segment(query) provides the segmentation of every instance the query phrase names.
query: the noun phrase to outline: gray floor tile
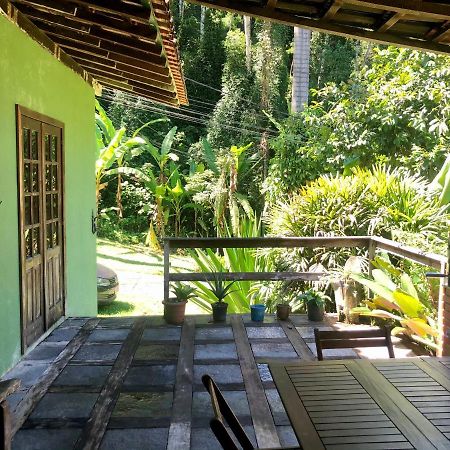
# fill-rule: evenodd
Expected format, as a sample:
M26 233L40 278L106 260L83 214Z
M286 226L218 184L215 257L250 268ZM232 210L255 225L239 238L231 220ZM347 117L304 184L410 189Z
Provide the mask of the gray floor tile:
M222 450L222 448L215 437L210 428L193 428L191 434L191 450ZM256 440L254 431L252 426L243 426L244 430L251 441L256 447Z
M50 362L42 362L32 361L34 362L24 360L20 362L12 369L4 375L3 379L17 378L21 380L21 389L34 385L48 368L50 367Z
M88 344L82 346L76 354L73 359L77 361L114 361L117 357L119 353L122 346L119 344Z
M76 327L64 328L59 327L61 328L58 328L54 331L46 338L45 342L59 342L70 341L79 331L80 330Z
M181 336L181 327L177 328L152 328L144 330L142 341L153 341L170 340L179 341Z
M40 344L24 357L24 360L32 360L53 361L58 356L65 347L66 343L59 344L54 342L44 342Z
M213 365L194 365L194 383L202 383L201 379L202 375L207 374L211 376L218 384L243 383L243 379L240 367L238 364L227 364L225 365L215 364Z
M13 440L12 445L12 450L67 450L72 449L81 432L81 429L22 429L18 431Z
M218 360L223 359L237 359L237 354L236 347L234 343L228 343L224 344L199 344L195 345L195 350L194 359L216 359Z
M253 327L249 326L246 327L247 333L249 339L262 338L267 338L265 339L274 338L286 338L286 334L281 327Z
M261 381L265 382L269 382L273 381L273 380L268 364L257 364L258 370L260 375Z
M124 384L127 388L131 389L134 387L138 388L140 386L171 386L175 383L176 367L175 365L158 365L154 366L136 366L130 368L126 377Z
M89 417L90 412L99 394L91 393L47 393L38 404L31 415L31 419L50 418L56 418L60 419L67 418L85 418Z
M53 385L60 386L91 386L100 387L104 384L112 366L92 366L68 365L62 372L55 381Z
M233 331L231 327L209 327L205 328L197 328L195 334L195 340L218 340L225 339L232 340L234 336Z
M231 408L237 416L243 416L250 415L249 407L246 392L244 391L223 391L223 394L226 400L229 404ZM206 392L194 392L193 394L192 415L197 418L213 417L213 411L211 405L210 395Z
M343 349L323 349L323 355L324 359L347 359L358 358L357 354L354 350L349 348ZM315 343L306 343L311 350L316 357L317 355L317 351Z
M141 450L145 449L158 450L166 450L168 435L168 428L148 428L146 429L112 429L107 431L100 447L101 450Z
M281 399L276 389L267 389L265 392L267 399L271 409L273 418L276 425L290 425L289 419L287 415Z
M294 431L290 425L286 425L288 426L277 426L277 431L282 447L294 447L299 446L299 444Z
M298 356L294 349L290 343L276 343L269 342L265 343L250 343L255 357L266 358L298 358Z
M129 329L96 329L89 335L88 341L92 342L113 341L121 341L125 340L129 333Z

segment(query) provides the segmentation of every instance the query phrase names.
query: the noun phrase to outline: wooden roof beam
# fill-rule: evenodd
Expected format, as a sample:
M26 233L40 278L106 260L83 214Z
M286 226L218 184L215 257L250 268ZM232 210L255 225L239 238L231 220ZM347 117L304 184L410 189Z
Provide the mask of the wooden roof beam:
M439 24L439 26L434 27L426 34L426 38L438 43L446 40L450 35L450 20L448 20L443 23Z
M326 7L324 12L322 15L321 19L324 20L331 20L336 14L343 4L343 0L331 0L328 7Z
M137 59L130 56L115 52L102 51L84 43L77 43L73 41L72 42L65 39L64 36L52 35L52 39L56 42L63 48L67 49L67 52L71 54L73 50L81 52L90 55L94 58L101 58L126 64L132 67L138 67L148 71L148 72L165 77L165 81L170 82L169 72L168 68L157 64L151 63L145 60Z
M76 9L74 15L63 13L27 5L25 0L17 0L21 12L34 20L45 21L49 23L55 23L61 26L67 25L75 29L96 26L100 27L106 31L117 34L121 36L132 36L136 38L144 39L149 42L154 42L157 38L157 30L149 25L138 24L134 25L122 19L114 19L92 12L87 11L81 8Z
M130 41L128 44L122 44L116 41L110 40L106 40L101 32L87 33L82 33L47 23L43 22L38 25L47 35L58 42L62 39L72 41L74 45L86 46L87 45L92 47L92 54L108 54L109 51L112 54L117 54L148 62L157 65L161 67L165 67L165 62L163 57L160 53L155 54L150 51L141 50L136 48L136 43L134 47Z
M153 79L149 75L143 76L136 73L138 71L123 66L119 69L116 62L102 60L96 61L86 58L85 55L78 56L72 53L71 57L89 73L91 69L98 70L103 70L123 77L129 79L137 81L168 92L175 92L174 86L171 84L159 82Z
M129 93L133 93L135 94L153 101L173 106L179 106L179 103L177 99L172 99L168 100L167 98L156 96L158 95L150 95L146 90L135 87L127 86L117 82L112 82L111 80L104 79L98 81L103 85L111 87L115 89L121 89L126 91Z
M309 18L287 13L277 9L273 11L268 11L264 8L254 4L244 4L241 2L233 2L229 0L189 0L190 3L198 4L217 9L229 12L238 12L252 17L265 19L273 22L287 25L303 27L314 31L325 32L340 36L360 39L383 44L394 44L401 47L419 49L447 55L450 53L450 48L448 45L422 40L387 32L382 33L364 28L360 28ZM348 0L345 2L361 2L361 0ZM378 2L385 1L385 3L391 3L386 0L377 0ZM400 3L396 0L393 0L394 3ZM367 6L367 2L362 2ZM450 13L450 5L448 8Z
M145 24L149 24L150 14L150 10L142 6L130 3L124 3L119 0L64 0L70 3L81 6L90 8L97 11L109 14L114 14L118 16L134 20L137 22Z
M398 13L387 14L387 15L386 19L379 24L376 30L378 32L382 33L387 31L392 27L400 20L405 16L405 14L396 12Z
M446 4L439 2L435 2L419 0L345 0L345 3L349 5L360 6L370 8L380 9L397 13L403 13L403 14L420 16L424 18L442 19L444 20L450 16L450 4Z

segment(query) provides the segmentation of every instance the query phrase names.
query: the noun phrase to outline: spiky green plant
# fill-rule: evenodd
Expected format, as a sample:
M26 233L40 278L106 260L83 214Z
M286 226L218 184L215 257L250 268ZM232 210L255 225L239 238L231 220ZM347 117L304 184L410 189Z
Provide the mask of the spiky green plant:
M193 287L187 284L179 282L175 282L171 287L171 290L179 302L183 302L195 297L196 293L196 289Z

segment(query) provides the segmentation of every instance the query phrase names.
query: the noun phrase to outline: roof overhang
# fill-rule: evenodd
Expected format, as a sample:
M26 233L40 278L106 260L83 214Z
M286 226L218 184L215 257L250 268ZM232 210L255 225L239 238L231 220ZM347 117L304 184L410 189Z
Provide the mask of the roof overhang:
M142 3L138 0L27 0L0 0L0 9L21 28L46 47L67 65L81 74L88 81L96 80L99 84L121 90L173 106L178 106L188 103L181 67L168 4L167 0L152 0Z
M450 54L450 2L442 2L419 0L258 0L188 0L192 3L199 4L209 7L269 20L280 23L332 34L359 39L446 54Z

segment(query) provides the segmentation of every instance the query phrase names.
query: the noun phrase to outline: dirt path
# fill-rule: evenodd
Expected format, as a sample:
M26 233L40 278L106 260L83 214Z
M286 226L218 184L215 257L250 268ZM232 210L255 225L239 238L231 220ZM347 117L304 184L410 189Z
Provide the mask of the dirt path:
M161 302L163 298L163 255L151 251L144 247L121 245L110 241L99 239L97 245L97 261L115 271L118 275L120 286L117 299L112 305L99 308L99 315L157 315L163 313L163 306ZM189 257L173 256L171 260L173 269L188 271L192 270L193 264ZM186 311L189 314L201 314L206 313L189 301Z

